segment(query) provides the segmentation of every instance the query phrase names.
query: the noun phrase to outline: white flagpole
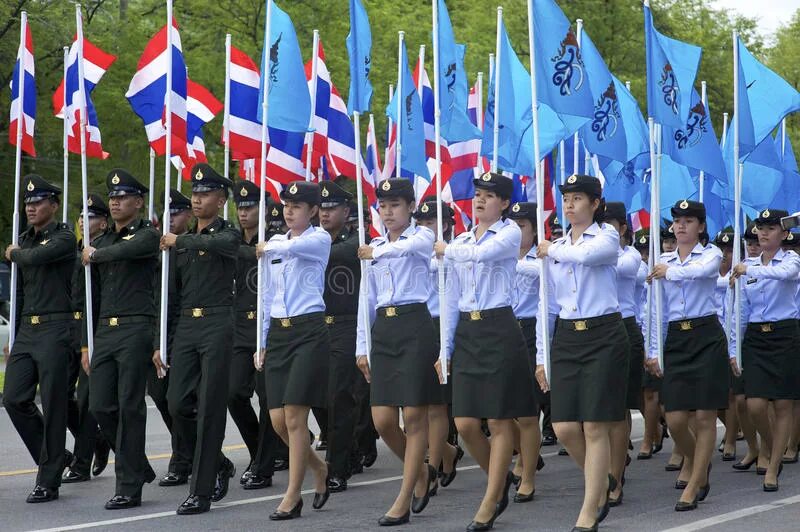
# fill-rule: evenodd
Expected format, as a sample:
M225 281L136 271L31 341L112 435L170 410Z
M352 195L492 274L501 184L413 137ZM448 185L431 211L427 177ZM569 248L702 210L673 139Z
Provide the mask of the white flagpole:
M483 98L483 72L477 72L477 89L476 94L477 98L476 117L478 127L483 134L484 130ZM474 177L479 177L482 172L483 167L482 162L482 158L479 152L477 159L477 165L474 172ZM475 210L474 201L471 204L471 214L470 219L474 227L475 224Z
M19 207L21 172L22 142L25 125L24 102L24 93L26 70L26 61L27 53L25 39L27 31L27 12L22 10L20 22L19 66L18 79L18 109L15 158L14 209L12 223L12 244L16 246L19 242L19 225L20 211ZM10 352L14 342L16 330L17 284L18 271L17 262L11 261L10 286L9 338L8 347Z
M500 77L499 73L501 62L501 30L503 18L503 9L500 5L497 9L497 19L496 48L494 64L491 75L494 80L494 99L493 122L493 155L491 165L491 172L498 172L499 144L499 120L500 98L500 89L499 85Z
M723 148L725 147L727 139L727 132L729 120L729 113L725 112L724 114L723 112L723 126L721 144Z
M166 137L164 195L163 199L164 207L162 218L162 235L170 233L170 219L169 202L172 137L172 82L173 54L172 47L173 17L172 0L167 0L167 65L165 103L165 119ZM167 328L168 306L169 250L162 250L161 277L160 326L159 348L162 364L165 369L167 365Z
M388 126L387 133L389 138L386 139L386 144L384 152L384 169L382 169L381 176L384 176L383 170L386 170L386 166L388 165L390 157L389 156L389 151L390 137L392 133L393 121L391 117L387 117L388 122ZM389 101L391 101L393 97L394 91L394 86L391 84L389 84ZM385 178L388 178L392 176L385 175Z
M67 224L68 220L68 176L69 172L68 165L68 133L69 129L67 115L67 75L68 65L69 47L63 47L64 63L64 86L63 109L63 175L62 196L63 200L62 205L62 223Z
M544 166L541 162L539 134L538 100L536 82L536 63L533 9L533 0L527 0L531 82L534 156L536 168L537 228L537 237L539 242L545 241L544 208ZM540 285L540 296L539 303L542 317L541 330L543 336L544 366L546 378L550 379L551 375L549 329L548 317L549 301L548 287L549 270L545 259L541 264Z
M365 245L366 241L363 202L363 184L361 160L360 117L360 112L354 111L353 115L354 125L355 153L356 179L356 195L358 222L358 229L359 245ZM365 323L369 323L368 295L369 285L368 279L369 271L369 262L365 260L360 261L361 267L361 277L359 289L359 308L364 313ZM371 332L370 327L365 327L365 338L368 363L371 363Z
M258 241L262 243L265 239L265 229L264 216L266 208L266 168L268 128L269 94L271 81L270 76L262 74L263 78L262 113L261 144L260 190L259 201L259 222ZM259 361L262 365L264 357L262 351L264 344L262 320L270 318L264 315L264 311L262 297L265 289L264 266L266 261L264 253L258 260L257 279L257 328L256 349ZM266 14L264 46L271 47L271 17L272 0L268 0ZM268 49L266 53L267 62L266 69L268 75L269 63Z
M176 188L180 193L182 190L182 163L180 163L180 166L176 168Z
M418 60L420 68L418 74L416 81L416 86L420 103L423 99L423 72L425 68L425 54L426 46L422 44L419 49L419 53Z
M319 32L316 28L313 32L312 57L312 67L310 92L311 102L311 111L309 119L309 130L306 134L306 143L307 147L305 177L305 181L311 181L312 177L312 171L311 169L312 163L314 132L312 131L316 110L316 99L317 89L318 67Z
M231 34L226 34L225 45L226 60L225 73L225 93L223 122L224 150L224 162L223 171L225 179L229 179L230 167L230 85L231 63ZM228 218L228 201L226 197L223 214L226 221Z
M149 150L149 183L148 206L148 217L151 222L155 215L155 208L154 204L155 200L155 164L156 154L152 147Z
M432 0L433 26L433 64L434 76L433 80L435 145L437 219L437 240L444 241L443 224L442 199L441 160L440 97L439 71L440 66L439 49L439 36L438 31L439 25L438 0ZM440 314L439 340L440 344L439 358L443 383L448 383L447 360L447 317L446 284L444 262L443 258L438 258L438 291ZM425 48L421 48L422 55Z
M402 118L403 90L402 85L403 71L404 65L402 65L402 50L404 39L404 31L398 31L398 68L397 91L398 95L397 102L397 116L398 118L396 128L396 165L395 174L397 178L401 178L401 160L402 148L401 127L400 122Z
M651 249L649 259L649 269L652 271L660 254L660 219L661 221L658 193L658 167L656 149L656 128L654 120L651 116L648 120L650 161L651 171L650 175L651 195L650 217ZM652 283L651 293L655 294L654 299L651 295L651 300L655 299L655 323L650 325L656 329L656 346L659 365L662 373L664 369L663 362L662 314L660 280L656 279ZM652 304L651 306L651 315L648 315L648 321L652 320Z
M733 264L741 263L741 205L742 167L739 161L740 146L739 141L739 97L739 78L738 65L739 61L738 44L738 33L735 29L732 34L733 50L733 87L734 98L733 133L734 179L735 199ZM734 287L734 305L735 309L734 320L735 331L737 335L736 350L736 360L738 367L742 370L741 345L742 347L741 322L741 278L737 278Z
M701 203L704 201L705 179L705 173L702 169L699 173L699 200ZM706 81L701 81L701 100L705 109L706 114L709 114L707 103L707 85Z
M90 245L90 235L87 199L88 195L87 159L86 148L87 103L85 89L83 57L83 35L81 5L76 3L77 49L78 81L80 124L81 168L82 194L83 240L84 246ZM93 354L93 323L91 318L93 314L92 287L91 267L88 263L84 268L85 278L85 307L86 317L88 357L90 361Z
M579 132L575 131L573 138L573 165L572 174L578 174L580 170L580 143ZM576 19L576 25L577 35L576 35L580 48L580 42L582 34L583 19Z

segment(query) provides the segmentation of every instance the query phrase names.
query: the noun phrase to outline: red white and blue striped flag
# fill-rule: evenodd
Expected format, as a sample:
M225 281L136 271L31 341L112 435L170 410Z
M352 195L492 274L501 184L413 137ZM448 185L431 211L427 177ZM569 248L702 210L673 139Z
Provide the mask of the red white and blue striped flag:
M172 156L173 164L182 171L183 180L190 181L191 177L190 173L191 169L196 163L207 162L202 128L216 116L223 108L223 104L205 87L191 80L187 80L187 135L188 139L186 155L180 157Z
M36 111L36 98L35 75L33 46L30 28L27 24L22 30L25 36L24 45L18 51L11 84L11 98L9 136L9 141L12 145L17 146L17 134L21 116L23 121L21 149L30 156L35 156L34 139L34 131ZM20 110L20 102L22 98L24 109ZM20 83L21 77L24 81ZM21 72L25 73L21 76Z

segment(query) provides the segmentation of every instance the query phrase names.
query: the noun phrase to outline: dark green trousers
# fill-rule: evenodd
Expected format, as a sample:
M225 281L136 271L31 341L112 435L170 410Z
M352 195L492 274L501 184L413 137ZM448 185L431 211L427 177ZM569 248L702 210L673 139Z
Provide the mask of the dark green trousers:
M61 475L65 466L65 452L69 367L72 350L72 322L68 320L56 320L37 325L21 324L6 367L3 402L9 416L34 461L39 467L36 484L50 488L58 488L61 483ZM41 412L35 402L37 384L41 393Z
M168 407L167 394L170 372L162 379L158 378L155 366L151 365L147 375L147 391L154 403L171 435L171 455L168 467L168 471L185 475L190 474L192 467L192 460L193 448L188 448L187 444L180 434L173 426L173 421Z
M140 495L143 483L152 481L155 475L146 457L145 450L146 422L147 412L145 400L146 379L152 356L152 323L124 323L124 318L120 318L121 325L112 327L101 323L95 331L94 348L91 365L89 401L90 410L115 453L116 494L130 496Z
M327 460L329 462L331 475L346 478L350 476L350 462L354 444L354 438L357 416L356 379L361 375L355 363L356 321L351 322L335 323L328 326L330 339L329 378L329 396L327 408L327 439L328 443Z
M230 363L232 356L232 325L230 313L220 313L198 318L180 316L173 340L169 386L167 392L167 398L174 429L178 431L193 451L192 472L190 493L205 497L211 497L215 485L218 471L224 457L221 452L225 434Z
M74 437L73 458L72 464L67 464L74 472L89 476L90 472L96 443L98 438L103 438L96 421L89 410L89 382L88 377L81 367L80 339L81 335L81 321L74 322L74 330L75 340L70 365L70 375L68 395L68 408L67 427Z

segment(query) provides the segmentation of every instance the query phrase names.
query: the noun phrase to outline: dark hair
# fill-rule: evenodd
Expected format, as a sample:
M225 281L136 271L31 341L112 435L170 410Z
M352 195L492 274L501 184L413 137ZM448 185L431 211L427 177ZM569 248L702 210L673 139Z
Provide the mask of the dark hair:
M593 215L593 222L601 225L605 218L605 211L606 201L602 196L598 196L590 194L588 196L591 203L595 200L599 200L599 204L597 209Z

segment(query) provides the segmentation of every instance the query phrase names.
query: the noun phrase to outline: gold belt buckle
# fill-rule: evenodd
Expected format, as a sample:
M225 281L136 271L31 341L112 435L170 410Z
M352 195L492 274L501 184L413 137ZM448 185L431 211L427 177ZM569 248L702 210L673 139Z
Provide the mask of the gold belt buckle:
M771 323L764 323L760 325L760 328L762 333L766 333L773 332L773 324Z
M255 311L248 311L247 314L247 319L250 320L254 320L255 318Z
M289 318L281 318L280 321L281 326L285 328L291 327L292 326L291 319Z
M325 316L325 323L328 325L330 325L334 323L334 316Z
M470 311L470 320L473 321L477 321L482 319L482 317L481 312L477 310L472 310L474 311Z
M693 329L692 322L687 320L688 321L681 321L680 324L680 330L683 331L688 331Z
M80 320L82 317L82 312L81 312L77 311L79 312L74 312L73 316L75 320Z
M386 307L385 313L387 318L388 317L396 317L397 315L396 307Z
M108 325L111 327L115 327L119 325L118 322L118 318L116 317L111 317L110 319L109 317Z
M30 321L31 325L39 325L40 323L40 316L36 315L30 317Z
M574 327L575 331L584 331L588 330L588 325L586 321L584 320L574 321Z
M192 311L192 317L195 318L200 318L204 316L204 309L202 308L193 308Z

